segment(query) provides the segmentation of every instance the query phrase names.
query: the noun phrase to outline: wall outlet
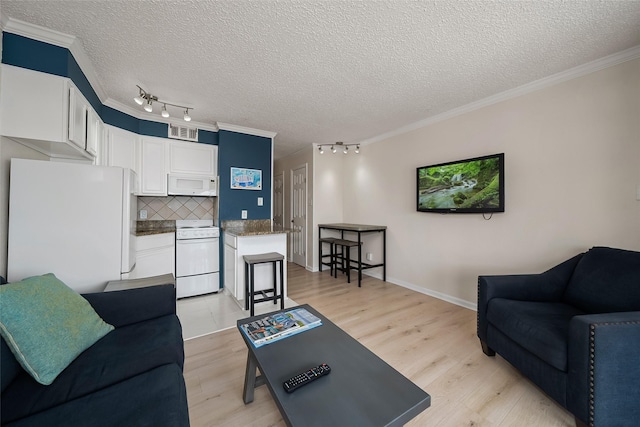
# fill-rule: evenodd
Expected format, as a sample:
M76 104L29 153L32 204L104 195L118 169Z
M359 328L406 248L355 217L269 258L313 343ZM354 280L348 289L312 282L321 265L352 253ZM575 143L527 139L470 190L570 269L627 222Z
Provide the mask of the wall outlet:
M366 258L368 261L372 261L373 259L373 254L371 253L366 253Z
M140 210L139 215L141 220L142 219L147 219L147 210Z
M241 213L241 219L247 219L248 215L247 210L242 210Z

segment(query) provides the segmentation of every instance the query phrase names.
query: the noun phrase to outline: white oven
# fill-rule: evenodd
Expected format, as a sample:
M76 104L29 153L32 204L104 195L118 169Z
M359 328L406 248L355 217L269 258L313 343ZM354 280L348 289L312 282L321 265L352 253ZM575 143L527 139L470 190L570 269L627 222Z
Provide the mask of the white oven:
M219 268L219 228L213 226L211 220L177 220L176 225L176 290L178 298L193 296L216 292L220 291Z

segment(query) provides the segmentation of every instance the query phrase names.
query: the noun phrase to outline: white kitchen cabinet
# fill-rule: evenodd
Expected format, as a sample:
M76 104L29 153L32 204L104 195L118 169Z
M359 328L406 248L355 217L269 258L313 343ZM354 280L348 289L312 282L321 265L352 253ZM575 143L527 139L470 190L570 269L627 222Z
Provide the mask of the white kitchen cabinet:
M137 162L138 140L139 138L137 134L109 125L105 125L108 134L106 144L106 165L111 166L117 166L131 169L139 174Z
M53 158L70 159L93 160L93 156L86 151L86 135L83 130L86 125L86 110L91 107L68 78L2 64L0 85L2 89L2 97L0 97L0 120L2 124L1 134L11 138L18 142ZM37 94L36 98L31 94Z
M86 130L86 142L85 146L88 153L94 156L98 156L98 152L100 144L102 137L102 122L100 118L96 112L91 108L87 109Z
M167 196L167 171L166 164L167 160L168 141L162 138L143 136L140 142L140 195L161 196Z
M287 297L287 264L286 260L287 246L287 237L286 233L262 235L239 236L228 232L224 232L224 261L225 287L232 295L240 307L244 309L245 291L245 270L244 255L251 255L263 253L276 252L285 255L284 267L284 297ZM260 290L274 288L273 268L271 264L256 264L254 268L254 290Z
M68 136L69 141L82 149L86 149L87 133L87 114L90 107L88 103L76 87L70 84L69 91L69 113Z
M137 237L136 264L134 270L130 273L129 278L134 279L149 277L170 273L175 275L175 233L164 233Z
M172 173L184 175L217 176L217 146L207 144L177 141L172 140L169 144L169 173Z

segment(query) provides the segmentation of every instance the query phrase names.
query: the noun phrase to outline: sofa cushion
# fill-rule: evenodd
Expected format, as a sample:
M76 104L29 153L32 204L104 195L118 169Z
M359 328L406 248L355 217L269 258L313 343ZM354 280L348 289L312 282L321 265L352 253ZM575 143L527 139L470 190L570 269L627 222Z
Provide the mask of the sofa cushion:
M562 372L567 370L567 347L569 324L572 317L585 313L569 305L561 303L521 301L498 298L489 301L487 313L487 319L493 326L522 347Z
M31 277L18 282L0 286L0 333L22 367L41 384L48 385L82 352L111 331L113 327L102 320L91 306L83 297L60 281L52 273L39 276Z
M66 401L84 396L165 364L174 364L182 370L184 358L183 342L180 323L175 314L127 326L117 328L80 355L68 366L50 386L44 386L37 383L28 374L20 375L13 381L2 395L0 413L2 417L2 424L61 404Z
M563 301L591 314L612 312L640 311L640 252L603 247L594 247L587 252L578 263L564 293Z
M178 365L171 364L161 366L83 397L69 401L50 409L2 426L8 427L79 426L104 427L123 426L150 427L164 426L179 427L189 427L189 419L186 392L182 372Z
M24 371L2 337L0 339L0 378L1 384L0 391L4 391L7 387L20 373Z

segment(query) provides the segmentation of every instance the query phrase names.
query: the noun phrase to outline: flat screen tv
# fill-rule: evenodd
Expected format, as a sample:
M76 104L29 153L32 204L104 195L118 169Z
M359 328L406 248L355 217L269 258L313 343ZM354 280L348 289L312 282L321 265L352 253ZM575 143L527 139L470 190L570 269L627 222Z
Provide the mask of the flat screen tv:
M504 212L505 208L504 191L504 153L491 155L419 167L417 169L417 211L422 212L447 213L485 213Z

